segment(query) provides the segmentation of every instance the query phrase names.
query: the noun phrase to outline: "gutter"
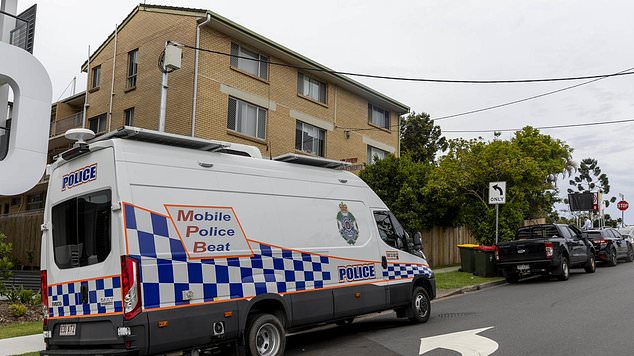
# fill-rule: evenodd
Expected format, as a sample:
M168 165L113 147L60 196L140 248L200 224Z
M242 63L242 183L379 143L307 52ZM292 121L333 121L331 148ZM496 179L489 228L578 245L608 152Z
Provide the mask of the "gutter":
M195 137L196 122L197 104L197 94L198 78L199 56L199 51L197 48L195 52L194 75L192 113L192 127L191 136ZM196 48L200 47L200 28L205 25L211 22L212 17L210 13L207 13L207 19L201 23L197 26L196 33Z

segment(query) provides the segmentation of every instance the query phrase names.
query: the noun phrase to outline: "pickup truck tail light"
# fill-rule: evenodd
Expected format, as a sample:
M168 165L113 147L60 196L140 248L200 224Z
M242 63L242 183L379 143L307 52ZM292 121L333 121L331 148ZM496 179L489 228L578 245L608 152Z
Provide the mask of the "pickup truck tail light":
M554 251L553 244L552 242L546 242L544 243L545 247L546 257L548 258L552 258L553 256Z
M495 256L496 262L499 262L500 260L499 254L499 250L498 246L495 246Z

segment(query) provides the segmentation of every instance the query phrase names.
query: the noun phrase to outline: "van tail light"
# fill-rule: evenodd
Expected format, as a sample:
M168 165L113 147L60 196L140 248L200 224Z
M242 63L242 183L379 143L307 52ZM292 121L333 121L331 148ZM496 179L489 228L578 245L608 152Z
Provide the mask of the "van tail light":
M136 259L126 256L122 256L121 259L122 283L124 320L130 320L141 312L141 295L139 277L139 265Z
M552 258L554 253L553 243L551 242L545 242L544 244L545 246L546 258Z
M49 310L48 305L48 293L47 274L47 270L41 270L40 277L40 288L41 300L43 316L43 326L47 327L48 321Z
M500 261L499 250L498 246L496 244L495 249L495 258L496 262L499 262Z

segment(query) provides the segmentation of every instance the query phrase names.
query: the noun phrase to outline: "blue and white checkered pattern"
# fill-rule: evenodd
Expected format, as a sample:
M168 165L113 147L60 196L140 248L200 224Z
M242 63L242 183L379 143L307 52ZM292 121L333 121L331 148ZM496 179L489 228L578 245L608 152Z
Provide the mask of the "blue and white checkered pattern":
M331 274L326 270L330 262L328 257L280 248L251 241L250 245L254 253L253 257L207 259L188 261L186 253L173 226L165 216L131 206L126 204L125 209L129 255L140 260L141 272L143 308L150 309L178 305L252 297L266 293L279 293L317 289L323 288L326 282L331 280ZM186 297L190 293L192 298Z
M431 269L427 266L414 264L398 263L389 264L387 269L383 273L383 277L389 280L401 279L408 278L412 278L418 275L423 275L429 278L431 277L433 273Z
M121 285L119 276L111 276L100 279L83 281L79 281L48 286L48 306L49 304L48 316L52 318L56 317L71 316L81 316L96 315L117 312L122 312L122 306ZM82 303L82 297L81 293L82 285L87 292L87 304Z

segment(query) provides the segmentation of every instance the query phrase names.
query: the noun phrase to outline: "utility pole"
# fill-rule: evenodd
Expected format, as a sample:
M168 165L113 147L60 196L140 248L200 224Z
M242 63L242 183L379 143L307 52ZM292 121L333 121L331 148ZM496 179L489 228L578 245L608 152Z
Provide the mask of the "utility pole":
M165 42L165 48L161 57L160 69L162 73L161 90L161 95L158 131L163 132L165 131L165 122L167 101L168 79L169 73L181 68L182 49L178 45L177 43L170 41Z

